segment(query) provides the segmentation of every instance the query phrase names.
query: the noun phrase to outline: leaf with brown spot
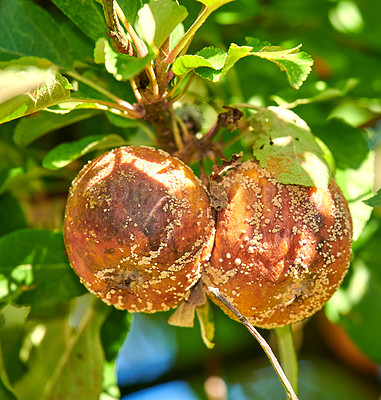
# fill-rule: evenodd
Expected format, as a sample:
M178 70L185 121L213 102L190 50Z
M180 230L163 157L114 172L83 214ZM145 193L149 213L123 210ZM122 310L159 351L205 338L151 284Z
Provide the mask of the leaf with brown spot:
M292 111L278 107L269 107L269 108L258 111L251 121L256 137L253 153L258 160L261 166L267 170L271 175L281 183L286 184L296 184L321 188L327 188L331 179L331 172L322 149L316 140L306 123Z

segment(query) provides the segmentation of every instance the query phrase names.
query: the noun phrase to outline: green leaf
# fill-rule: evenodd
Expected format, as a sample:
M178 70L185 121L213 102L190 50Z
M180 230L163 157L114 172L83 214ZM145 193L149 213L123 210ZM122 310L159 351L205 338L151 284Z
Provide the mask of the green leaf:
M105 357L106 361L110 362L114 361L118 354L120 349L124 342L126 338L130 328L131 322L131 315L127 311L111 308L110 312L101 328L101 337L103 348L105 353Z
M368 199L363 201L366 204L371 207L381 207L381 189L379 189L376 194L372 197Z
M300 50L301 45L291 49L284 49L279 46L270 46L269 43L257 41L258 39L248 37L246 38L248 45L253 47L253 51L251 55L266 59L275 63L279 67L281 71L285 71L288 77L290 85L296 89L300 87L310 73L313 60L311 56L305 52ZM259 50L260 45L267 43L263 48Z
M102 7L93 0L83 0L79 1L65 0L52 0L53 3L80 29L90 38L95 41L99 38L105 36L107 32L107 27Z
M364 248L356 257L351 266L352 272L349 278L339 289L328 303L326 311L327 315L332 321L340 324L346 331L362 352L378 363L381 363L381 346L378 339L379 335L379 319L374 317L381 314L381 304L379 300L381 296L381 275L379 271L379 245L381 238L379 227L371 239Z
M350 168L355 169L359 168L362 163L367 157L369 150L367 141L362 131L349 125L342 120L334 118L327 121L323 126L315 127L314 132L318 137L320 137L329 148L335 160L336 167L340 169Z
M2 371L2 369L0 369L0 396L2 400L18 400L11 388L9 384L7 383L6 378L4 378Z
M70 47L65 37L60 30L60 26L56 23L49 13L31 1L23 0L0 0L0 60L5 61L27 56L33 56L48 59L55 64L67 68L71 67L73 60Z
M43 161L43 166L48 169L56 170L64 167L73 161L92 151L107 149L111 147L117 147L125 144L125 140L118 135L114 134L108 135L98 135L88 136L74 142L63 143L52 149L46 156Z
M257 52L261 50L265 47L267 47L271 46L271 43L267 41L263 41L257 38L249 37L247 37L245 38L248 45L252 47L252 51L255 52Z
M52 378L48 384L48 389L44 393L51 393L51 398L78 399L89 400L98 399L103 390L103 371L104 355L101 343L100 332L105 318L109 311L109 309L105 304L98 301L93 304L93 298L89 299L88 305L83 313L75 330L72 334L70 339L75 342L73 347L69 341L65 348L65 352L61 356L59 360L65 360L63 367L58 363L54 371ZM75 377L73 380L73 373Z
M251 54L251 47L245 46L241 47L231 43L227 53L220 49L215 47L207 47L198 52L194 55L185 55L180 57L174 62L172 70L176 75L184 75L193 69L200 76L213 82L218 82L234 65L238 60Z
M138 11L141 7L141 1L139 0L117 0L117 1L125 16L128 21L133 25L134 25L138 14Z
M288 76L290 84L295 88L299 88L310 72L313 61L311 57L306 53L299 50L300 46L291 49L285 50L278 46L270 46L270 42L263 42L258 39L250 38L245 38L250 46L239 46L233 43L229 47L227 54L220 49L212 48L207 48L193 55L187 55L179 57L173 64L173 72L177 75L183 75L191 70L195 70L198 75L213 82L218 82L234 65L239 60L247 56L255 56L267 59L276 63L281 70L286 72ZM217 60L217 63L209 63L213 57ZM201 53L205 51L205 54Z
M126 55L115 52L109 43L105 38L101 38L96 43L94 51L94 59L96 63L100 64L104 63L107 71L115 77L119 81L125 81L134 77L140 73L150 61L154 55L149 54L145 57L139 58Z
M55 104L69 97L71 86L67 79L60 74L54 67L47 69L38 69L40 71L45 74L43 82L36 88L14 97L0 104L0 124L35 112ZM29 67L21 67L18 69L14 69L10 71L10 79L17 79L21 71L30 71ZM33 74L38 70L34 67Z
M45 399L74 399L89 400L98 399L102 391L103 370L104 356L100 340L100 329L109 309L106 305L99 303L93 296L87 295L78 299L78 309L73 311L69 318L65 314L61 317L51 318L36 326L35 333L43 340L33 345L32 352L33 357L28 358L28 372L15 385L15 390L20 399L36 400Z
M1 193L8 188L9 184L14 180L21 176L26 172L23 167L10 167L12 168L7 168L0 171L0 193Z
M368 199L372 194L374 178L374 164L375 156L372 150L359 168L355 169L336 170L335 179L342 190L348 202L353 222L353 238L355 242L358 239L363 229L371 216L372 209L362 201Z
M176 46L176 45L179 41L184 35L185 31L184 25L185 24L181 23L176 26L176 28L171 32L170 39L170 47L169 45L170 51Z
M120 400L121 396L118 384L117 369L116 364L113 360L113 362L104 362L103 385L103 392L98 400Z
M251 124L254 130L255 142L253 152L262 167L266 169L272 176L280 182L286 184L295 184L325 188L329 185L331 177L331 173L322 151L306 123L290 110L274 107L270 107L267 109L261 109L252 119Z
M176 27L180 23L187 17L188 13L185 7L172 0L152 0L143 6L138 13L138 22L146 40L150 46L155 46L158 50L169 37L171 33Z
M75 123L94 116L98 114L98 112L94 110L76 110L67 114L59 114L43 111L40 112L21 119L16 126L14 133L14 140L17 145L21 147L25 147L42 136L48 133L58 129Z
M135 127L139 125L139 120L126 118L114 113L109 112L105 112L108 119L114 126L122 128L128 128Z
M40 166L40 164L35 159L27 157L22 166L10 167L0 170L0 194L7 190L16 190L25 193L35 190L37 184L42 184L42 178L50 178L57 175Z
M18 400L13 391L10 385L8 376L3 362L3 358L1 346L0 347L0 398L3 400Z
M65 254L64 244L62 234L46 230L25 229L10 233L0 238L0 276L7 281L7 285L1 287L0 296L0 301L7 301L11 300L21 305L44 304L52 304L65 301L84 292L84 288L70 267Z
M218 71L215 71L209 68L198 68L196 71L197 74L206 79L208 79L213 82L217 82L221 80L223 76L225 76L227 72L231 69L238 60L247 56L250 55L251 47L247 46L238 46L234 44L231 44L228 50L228 52L222 69Z
M180 57L175 61L173 65L172 70L176 75L184 75L190 71L202 67L206 67L211 68L215 70L219 70L223 68L227 55L224 51L218 48L214 47L207 47L198 52L194 55L185 55Z
M0 236L4 235L18 229L26 228L27 225L24 213L17 199L10 193L7 193L0 196Z
M49 77L49 67L52 65L47 61L48 66L39 68L31 65L26 65L22 67L19 65L14 65L14 63L10 62L9 67L0 71L0 105L18 96L26 93L35 89L42 84ZM4 65L4 63L0 63L0 65Z

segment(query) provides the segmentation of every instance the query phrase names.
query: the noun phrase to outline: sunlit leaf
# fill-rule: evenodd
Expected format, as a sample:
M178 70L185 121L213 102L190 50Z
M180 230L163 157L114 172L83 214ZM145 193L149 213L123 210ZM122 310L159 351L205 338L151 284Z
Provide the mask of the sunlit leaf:
M45 168L55 170L64 167L73 161L90 152L96 150L104 150L113 147L117 147L125 144L125 140L118 135L114 134L108 135L99 135L87 136L77 141L73 142L63 143L52 149L46 156L43 161L43 165Z
M220 81L225 74L232 68L237 61L249 55L250 55L251 47L247 46L238 46L234 44L231 44L228 50L227 56L226 56L224 64L221 70L215 71L209 68L197 68L196 73L204 78L213 81L211 82L216 82Z
M280 182L286 184L297 184L322 188L326 188L330 182L331 176L330 170L322 150L318 144L306 123L290 110L274 107L270 107L267 109L263 109L257 112L250 123L254 129L255 141L253 152L262 167L266 169L270 174Z
M60 74L55 68L43 69L35 67L32 72L33 74L38 72L45 75L41 84L22 94L19 94L0 104L0 124L35 112L55 104L69 97L71 90L71 86L67 79ZM20 79L18 75L24 71L30 71L30 67L21 67L8 72L9 79Z
M245 38L250 46L239 46L233 43L230 46L226 55L221 49L207 48L193 55L187 55L180 57L175 61L173 72L178 75L183 75L191 70L195 70L198 75L213 82L218 82L235 64L239 60L247 56L256 56L276 63L281 70L286 72L288 76L290 84L295 88L299 88L310 72L313 61L311 57L306 53L299 50L300 46L292 49L285 50L278 46L270 46L270 42L263 42L253 38ZM209 63L211 56L217 56L218 64ZM213 54L210 49L215 49ZM206 54L199 54L204 51ZM205 51L208 50L209 54ZM220 64L224 61L223 65Z
M118 81L127 80L139 74L145 67L152 58L153 54L149 54L145 57L141 58L133 57L128 55L115 52L107 40L102 38L97 41L94 53L94 61L99 64L104 63L107 71L115 77Z
M267 42L261 42L257 39L248 37L246 38L248 45L253 47L254 51L251 54L268 60L274 62L278 66L281 71L285 71L288 77L291 86L297 89L300 87L307 77L311 70L313 60L311 56L305 52L300 50L301 45L291 49L284 49L279 46L271 46L267 43L263 48L259 49L259 47Z
M171 33L176 27L180 23L187 17L188 13L185 7L172 0L154 0L146 4L139 10L138 14L139 18L138 19L141 30L142 29L145 38L150 45L160 48L167 38L168 39Z
M0 276L8 281L8 289L1 296L0 301L6 301L10 299L18 304L28 305L37 304L52 304L64 301L83 293L84 289L68 263L65 253L62 234L46 230L28 229L22 229L0 237Z
M219 70L223 68L227 55L224 51L218 48L214 47L207 47L198 52L194 55L185 55L180 57L175 61L173 65L172 70L176 75L183 75L194 69L202 67L206 67L211 68L215 70Z
M0 106L7 101L24 94L35 89L43 83L48 77L49 73L49 69L40 69L33 67L28 67L23 70L11 69L12 68L0 71Z

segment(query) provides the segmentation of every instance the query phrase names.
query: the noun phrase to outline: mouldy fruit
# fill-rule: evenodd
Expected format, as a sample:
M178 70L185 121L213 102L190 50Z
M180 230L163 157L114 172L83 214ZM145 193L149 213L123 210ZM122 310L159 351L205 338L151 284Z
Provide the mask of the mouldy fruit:
M339 286L347 270L351 258L352 222L347 203L341 191L334 181L325 189L295 185L287 185L279 183L255 161L247 161L236 169L229 171L222 181L222 186L228 197L228 206L218 214L215 243L210 262L205 272L204 280L207 285L215 287L254 325L266 328L271 328L297 322L309 316L322 307Z
M132 312L153 312L167 310L175 306L188 295L189 289L199 280L202 263L209 258L214 236L214 218L205 189L191 170L179 160L162 151L146 147L121 147L98 157L83 168L73 182L66 207L64 226L64 238L68 257L73 268L87 288L107 303Z

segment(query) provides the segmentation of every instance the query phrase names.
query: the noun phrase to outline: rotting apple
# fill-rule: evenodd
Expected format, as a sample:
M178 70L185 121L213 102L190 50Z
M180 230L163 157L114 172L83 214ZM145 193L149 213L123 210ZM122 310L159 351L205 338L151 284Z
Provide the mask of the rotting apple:
M167 310L174 307L188 296L190 288L199 280L203 263L209 258L214 239L214 217L206 189L187 165L163 151L143 146L139 147L128 146L115 149L100 156L87 164L73 181L65 210L64 237L68 257L73 268L87 288L107 303L132 312L153 312Z
M278 183L256 160L250 160L231 170L224 176L221 185L226 194L227 206L218 213L216 228L215 242L210 261L203 275L203 280L207 286L214 287L254 325L266 328L271 328L296 322L305 319L321 308L337 289L347 271L351 256L352 232L352 222L347 203L340 189L333 179L327 189ZM234 318L228 309L223 310Z

